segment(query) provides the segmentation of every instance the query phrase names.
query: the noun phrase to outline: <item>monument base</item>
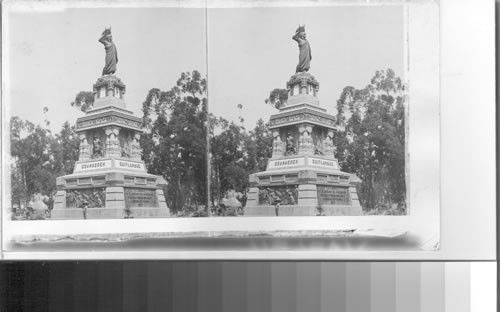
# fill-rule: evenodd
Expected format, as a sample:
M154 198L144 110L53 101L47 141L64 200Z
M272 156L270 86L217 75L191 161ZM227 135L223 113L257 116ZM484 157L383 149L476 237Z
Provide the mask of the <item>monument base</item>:
M356 190L356 177L348 173L339 170L336 160L322 158L318 156L293 156L269 160L268 170L250 176L250 187L244 216L276 216L275 203L281 204L278 210L278 216L315 216L319 215L332 216L358 216L363 214Z
M107 219L169 217L170 212L167 206L163 190L164 181L162 177L141 172L98 170L88 173L84 172L63 176L57 179L58 190L55 198L54 208L51 212L51 219L84 219L84 206L87 205L85 219Z

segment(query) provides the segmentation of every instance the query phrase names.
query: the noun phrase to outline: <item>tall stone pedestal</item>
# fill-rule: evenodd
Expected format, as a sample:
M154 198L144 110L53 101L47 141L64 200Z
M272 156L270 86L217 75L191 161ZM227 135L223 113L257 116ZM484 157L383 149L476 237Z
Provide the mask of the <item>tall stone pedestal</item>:
M356 187L359 179L353 175L340 170L338 162L334 155L335 151L333 140L335 129L335 118L320 107L317 95L319 84L311 74L305 72L293 75L287 85L289 97L286 105L280 109L279 113L271 116L270 121L270 129L274 137L272 158L268 162L266 171L250 175L250 187L244 216L305 216L328 215L362 215L362 210L357 196ZM280 204L276 210L276 203Z
M86 116L77 119L76 130L80 138L79 159L76 163L73 174L58 177L56 182L58 190L51 215L52 219L78 219L121 218L164 217L169 216L169 210L166 204L163 188L166 183L162 177L148 174L141 158L140 137L142 120L127 109L123 98L125 91L125 86L118 77L110 75L99 78L94 86L95 100L93 109L87 112ZM84 205L89 208L83 210Z

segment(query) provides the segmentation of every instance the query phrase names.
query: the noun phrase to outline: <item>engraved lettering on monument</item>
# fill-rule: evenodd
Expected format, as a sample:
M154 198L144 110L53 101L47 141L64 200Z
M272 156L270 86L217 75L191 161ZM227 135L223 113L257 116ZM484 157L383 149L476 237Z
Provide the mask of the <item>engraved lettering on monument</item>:
M127 208L142 207L157 207L156 195L155 191L150 189L134 188L124 188L125 200L125 204Z
M322 185L317 185L318 204L323 205L349 205L350 201L348 189L347 187L330 186Z

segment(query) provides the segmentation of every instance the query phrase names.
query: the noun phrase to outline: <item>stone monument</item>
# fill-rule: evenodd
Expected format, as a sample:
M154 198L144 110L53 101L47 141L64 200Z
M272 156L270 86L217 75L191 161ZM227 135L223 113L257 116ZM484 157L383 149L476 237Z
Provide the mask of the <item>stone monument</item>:
M276 216L275 205L279 204L279 216L349 215L362 215L362 210L357 196L356 185L360 181L356 176L341 171L335 155L333 140L336 131L335 117L327 113L325 108L321 107L318 99L319 83L308 71L310 67L311 53L309 44L305 38L305 26L300 26L292 38L299 43L299 63L296 68L296 72L287 83L288 97L286 104L281 107L278 113L270 117L269 128L274 138L272 157L268 161L266 171L250 175L250 187L244 216Z
M77 119L76 130L80 140L79 151L79 158L75 165L73 174L57 177L57 191L54 206L51 215L53 219L83 219L83 207L85 203L88 208L86 214L87 219L110 218L149 217L162 217L169 216L169 212L162 189L166 182L162 177L147 173L144 163L141 158L140 136L142 132L142 119L133 115L132 111L126 109L124 98L126 88L124 83L115 75L117 59L116 47L111 42L111 29L106 29L99 41L104 43L106 50L106 64L103 70L103 74L93 86L95 100L92 109L87 111L85 116Z

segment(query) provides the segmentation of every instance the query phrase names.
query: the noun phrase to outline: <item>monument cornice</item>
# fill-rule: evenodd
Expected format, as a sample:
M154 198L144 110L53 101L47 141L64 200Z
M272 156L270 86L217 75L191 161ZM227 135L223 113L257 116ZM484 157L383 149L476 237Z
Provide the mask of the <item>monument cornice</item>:
M284 126L291 125L306 123L310 123L316 125L323 126L330 129L336 129L335 122L335 117L331 115L313 110L308 108L302 108L302 109L286 112L271 115L269 124L269 128L272 129Z
M326 109L322 107L308 103L300 103L302 104L297 104L291 105L289 106L285 104L281 109L280 107L280 113L287 111L289 112L304 108L308 108L314 110L320 111L325 113L326 115Z
M88 115L86 117L89 115L94 115L103 112L110 111L114 111L125 114L132 115L133 115L133 112L129 110L120 107L109 105L108 106L100 107L89 110L87 112ZM136 118L138 117L133 117Z
M106 126L114 125L142 132L142 120L141 118L114 111L106 111L106 112L89 115L82 117L78 118L76 124L76 131L82 131L95 128L100 128Z

